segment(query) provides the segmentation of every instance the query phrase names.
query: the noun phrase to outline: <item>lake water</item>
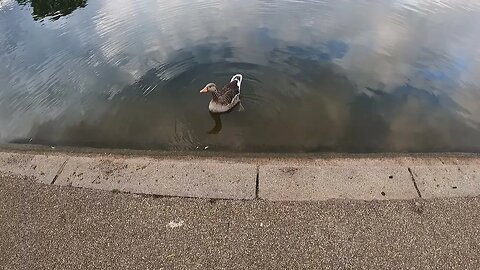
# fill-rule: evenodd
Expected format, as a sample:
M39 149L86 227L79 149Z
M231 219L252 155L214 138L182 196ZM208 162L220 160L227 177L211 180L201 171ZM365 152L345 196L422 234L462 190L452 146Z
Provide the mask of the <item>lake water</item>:
M210 1L175 0L170 1L136 0L0 0L0 143L25 143L116 148L183 150L211 150L241 152L330 152L480 151L480 0L368 0ZM233 112L219 116L208 113L209 96L198 92L210 81L222 86L236 73L243 74L242 96L243 112Z

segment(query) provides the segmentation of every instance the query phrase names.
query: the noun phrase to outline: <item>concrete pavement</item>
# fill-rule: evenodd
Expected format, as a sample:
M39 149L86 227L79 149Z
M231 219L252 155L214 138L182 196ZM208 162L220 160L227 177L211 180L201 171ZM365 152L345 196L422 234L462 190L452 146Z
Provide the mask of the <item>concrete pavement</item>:
M231 269L480 269L480 201L479 197L459 198L361 201L357 200L334 200L311 202L280 202L261 200L230 200L169 198L45 184L20 176L1 176L0 184L0 269Z
M386 155L333 157L278 157L266 156L256 157L173 155L154 156L84 153L9 151L0 151L0 174L29 177L40 183L155 195L178 197L250 200L257 199L276 201L319 201L333 199L384 200L401 199L459 197L468 197L480 195L480 157L476 155L447 154L443 155L404 155L390 156Z

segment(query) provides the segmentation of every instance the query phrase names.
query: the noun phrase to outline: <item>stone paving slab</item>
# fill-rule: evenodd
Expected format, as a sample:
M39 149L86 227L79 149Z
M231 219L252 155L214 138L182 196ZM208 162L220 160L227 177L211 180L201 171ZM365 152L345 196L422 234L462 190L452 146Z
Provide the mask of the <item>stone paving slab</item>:
M231 199L254 199L256 190L256 166L247 164L220 162L197 161L163 160L148 158L131 158L123 159L113 158L71 157L60 174L55 184L99 189L168 196Z
M12 174L14 175L31 177L37 181L46 184L50 184L53 180L68 157L65 156L49 155L21 154L16 153L0 152L0 172L4 174Z
M365 167L347 166L341 167L337 166L331 167L303 167L271 166L261 166L259 172L259 197L263 199L278 201L310 201L334 199L350 199L373 200L398 199L413 199L418 197L417 193L414 186L407 168L401 167Z
M257 198L276 201L299 201L341 199L375 200L416 198L420 195L425 198L460 197L480 196L480 158L470 156L456 155L417 157L397 157L359 158L351 157L327 159L279 159L251 158L236 159L217 156L211 158L191 157L181 158L108 155L99 154L87 155L57 152L50 154L0 151L0 174L24 176L45 184L68 185L79 187L168 196L231 199L253 199Z
M407 168L414 165L426 165L424 166L441 165L447 162L459 162L458 159L453 159L445 158L445 162L436 157L406 157L385 158L379 157L375 158L367 157L360 157L362 158L354 157L331 158L327 159L315 159L315 166L361 166L370 167L383 166L394 167L403 166Z
M463 197L478 196L480 193L480 165L445 165L443 166L412 166L411 170L423 198L446 197Z

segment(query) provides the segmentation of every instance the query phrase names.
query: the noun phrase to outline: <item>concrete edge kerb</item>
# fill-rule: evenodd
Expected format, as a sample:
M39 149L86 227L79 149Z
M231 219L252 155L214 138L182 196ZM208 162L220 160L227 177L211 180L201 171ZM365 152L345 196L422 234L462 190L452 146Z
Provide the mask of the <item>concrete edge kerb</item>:
M67 186L163 196L244 200L260 199L276 201L320 201L332 199L373 200L388 200L453 197L468 197L480 195L480 158L450 155L442 157L373 157L310 158L306 160L295 158L278 159L252 158L235 159L182 157L171 158L167 157L157 158L146 156L85 155L70 153L37 153L0 150L0 173L31 178L38 182L49 185Z

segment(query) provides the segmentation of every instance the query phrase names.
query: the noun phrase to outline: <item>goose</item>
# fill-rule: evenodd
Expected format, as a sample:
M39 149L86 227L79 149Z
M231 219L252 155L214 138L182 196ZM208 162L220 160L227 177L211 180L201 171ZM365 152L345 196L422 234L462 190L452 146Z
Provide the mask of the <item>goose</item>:
M208 83L199 93L212 93L212 99L209 104L209 111L213 113L224 113L229 111L233 108L238 104L240 111L245 110L240 102L240 93L241 85L243 78L242 74L237 74L232 77L231 81L227 84L220 90L217 89L215 83Z

